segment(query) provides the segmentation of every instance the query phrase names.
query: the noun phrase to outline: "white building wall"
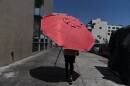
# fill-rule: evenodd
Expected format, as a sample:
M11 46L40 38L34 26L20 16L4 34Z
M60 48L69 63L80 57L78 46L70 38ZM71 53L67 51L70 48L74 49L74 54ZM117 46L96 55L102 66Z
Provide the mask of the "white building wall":
M108 25L107 37L108 41L109 41L112 31L115 31L123 27L124 26L116 26Z
M104 22L102 21L98 18L97 20L92 20L92 23L96 23L95 24L92 30L92 33L95 38L95 39L99 40L100 43L104 43L105 41L106 38L107 40L107 34L106 36L108 26L107 23L108 22Z
M109 24L105 21L101 21L101 19L99 18L95 19L97 20L92 20L91 24L93 25L92 32L92 33L95 38L96 39L100 42L98 43L108 43L111 35L112 30L113 31L115 31L121 28L122 28L122 26L118 26L114 25L115 26L111 25L107 25ZM89 25L90 25L90 24L89 23Z

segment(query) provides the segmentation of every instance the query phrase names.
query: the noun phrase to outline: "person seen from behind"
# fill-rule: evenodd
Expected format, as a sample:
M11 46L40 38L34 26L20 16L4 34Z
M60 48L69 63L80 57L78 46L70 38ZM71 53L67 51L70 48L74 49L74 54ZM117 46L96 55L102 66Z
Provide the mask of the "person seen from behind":
M65 67L66 77L69 77L69 82L72 83L73 77L74 65L76 56L80 55L79 54L79 51L77 50L68 49L64 49L63 53L64 55L65 63ZM70 71L69 69L70 67Z

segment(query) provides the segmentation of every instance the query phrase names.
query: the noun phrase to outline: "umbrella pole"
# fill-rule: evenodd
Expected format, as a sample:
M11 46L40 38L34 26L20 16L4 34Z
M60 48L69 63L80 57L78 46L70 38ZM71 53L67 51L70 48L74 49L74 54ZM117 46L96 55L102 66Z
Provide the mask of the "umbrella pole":
M62 49L62 46L61 48L58 55L54 65L54 68L57 62Z

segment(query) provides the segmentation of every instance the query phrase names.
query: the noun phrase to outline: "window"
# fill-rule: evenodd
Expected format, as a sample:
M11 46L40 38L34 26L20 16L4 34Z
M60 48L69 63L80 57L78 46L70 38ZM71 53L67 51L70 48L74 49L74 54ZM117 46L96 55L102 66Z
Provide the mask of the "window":
M109 30L111 27L108 27Z
M36 8L40 8L42 4L43 1L41 0L35 0L35 6Z
M110 33L107 34L110 35Z
M115 29L115 27L112 27L112 29Z
M36 15L34 12L34 25L33 34L33 38L32 42L33 40L32 48L32 52L40 51L45 49L45 38L43 37L42 39L41 34L42 34L40 30L41 22L41 15L39 15L39 11L41 13L39 9L40 8L42 8L40 7L44 5L44 0L35 0L35 5L34 3L35 7L34 9L38 9L38 11L36 11ZM47 39L46 41L46 47L48 44ZM46 48L47 50L47 47Z

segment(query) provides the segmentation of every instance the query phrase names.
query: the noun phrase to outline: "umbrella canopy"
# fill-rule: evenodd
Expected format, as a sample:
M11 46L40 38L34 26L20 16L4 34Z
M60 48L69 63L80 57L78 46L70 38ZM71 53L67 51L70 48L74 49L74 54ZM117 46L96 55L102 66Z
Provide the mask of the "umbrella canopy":
M77 19L71 16L61 15L49 15L44 17L43 17L41 21L41 31L50 38L56 43L60 46L64 47L63 48L76 50L85 51L89 51L93 45L95 40L91 33L85 26L86 25L82 25L84 24L82 23Z

